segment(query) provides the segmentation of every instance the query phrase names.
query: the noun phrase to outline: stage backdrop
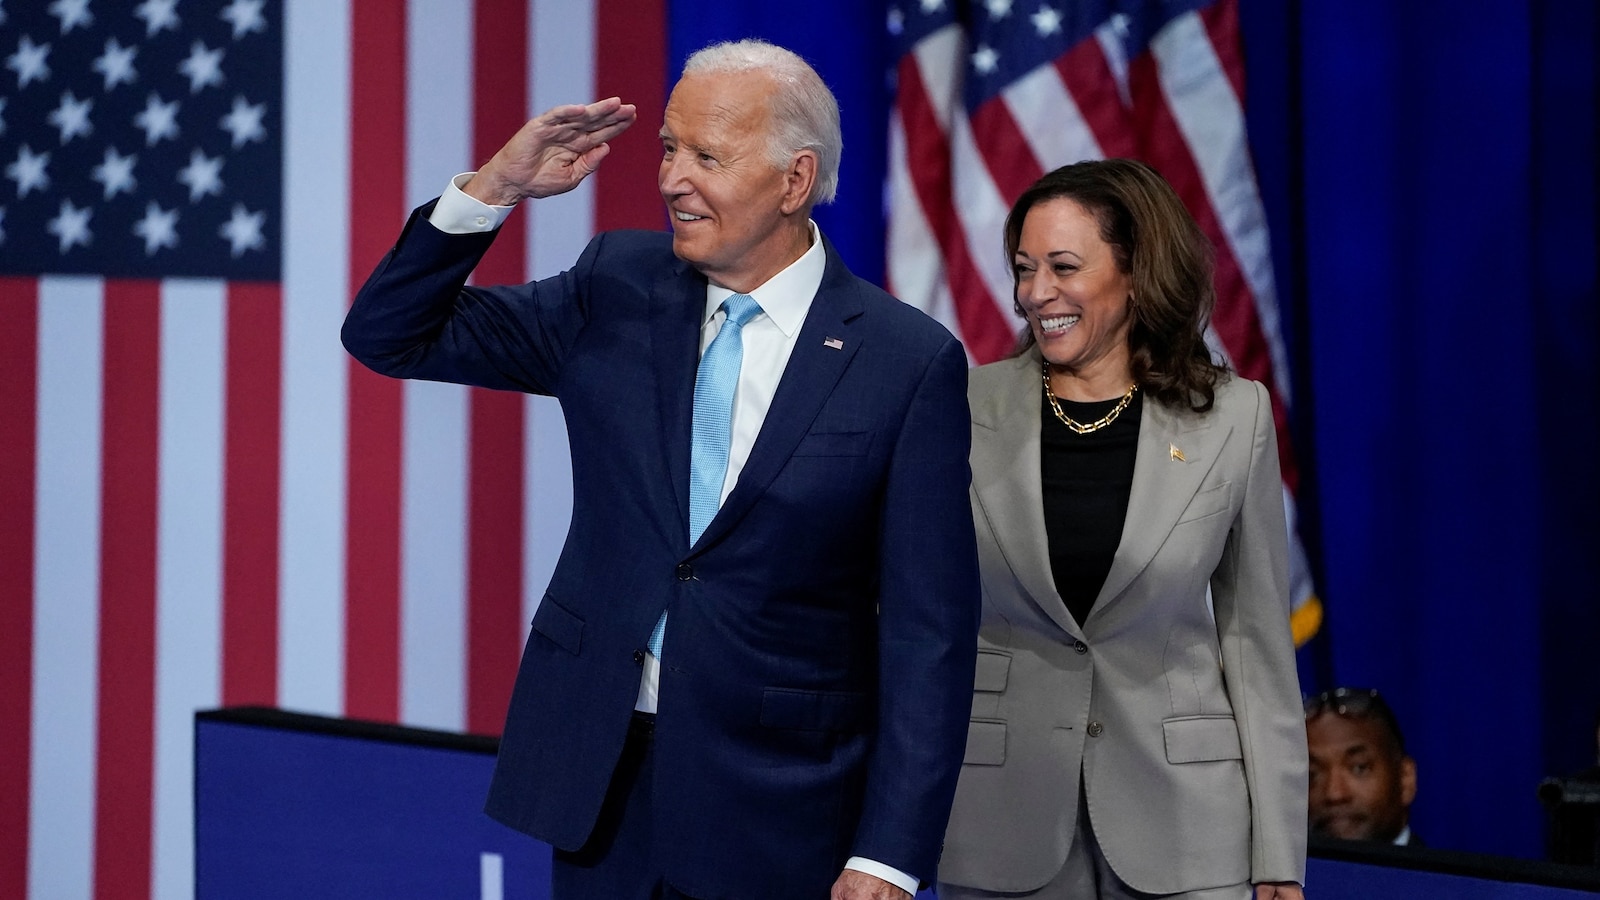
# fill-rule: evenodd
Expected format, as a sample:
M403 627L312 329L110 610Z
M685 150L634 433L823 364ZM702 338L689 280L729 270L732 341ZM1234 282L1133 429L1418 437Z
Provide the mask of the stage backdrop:
M665 84L687 51L714 39L759 35L801 50L840 93L847 135L841 202L817 217L858 273L884 277L890 131L908 25L945 3L820 0L798 11L745 0L503 0L156 0L5 5L0 24L0 308L10 339L0 357L0 897L186 897L192 892L191 712L251 702L447 729L497 731L521 638L566 529L568 464L558 412L546 401L374 378L344 357L336 335L351 290L383 253L410 208L486 157L524 117L557 103L622 93L643 116L590 186L515 215L480 277L508 281L559 271L595 228L663 225L653 180ZM1417 826L1435 846L1531 854L1538 852L1537 776L1578 766L1593 749L1596 535L1595 217L1595 12L1586 0L1493 0L1467 16L1447 2L1312 4L1238 0L1244 70L1226 70L1247 114L1256 184L1268 219L1285 362L1273 374L1294 412L1302 532L1328 613L1306 675L1379 686L1395 700L1422 770ZM1123 5L994 0L954 7L1035 27L1103 24ZM1207 10L1207 34L1224 3L1127 4L1127 12ZM968 65L998 63L973 45Z

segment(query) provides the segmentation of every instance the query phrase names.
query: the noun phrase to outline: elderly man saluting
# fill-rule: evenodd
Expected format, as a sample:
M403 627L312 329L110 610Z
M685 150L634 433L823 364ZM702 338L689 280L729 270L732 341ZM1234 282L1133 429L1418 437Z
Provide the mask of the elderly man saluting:
M513 694L487 810L495 819L555 845L555 898L902 898L933 876L966 738L979 609L974 537L967 497L969 434L964 350L941 326L851 274L808 216L813 205L833 198L841 148L837 103L818 75L794 53L756 40L711 46L691 56L665 110L659 183L673 231L602 233L566 273L527 285L469 288L464 282L514 205L568 191L594 171L637 112L617 98L556 108L530 121L476 174L457 176L440 199L418 210L355 300L343 332L346 349L378 373L553 395L562 403L571 443L575 509L566 545L533 621Z

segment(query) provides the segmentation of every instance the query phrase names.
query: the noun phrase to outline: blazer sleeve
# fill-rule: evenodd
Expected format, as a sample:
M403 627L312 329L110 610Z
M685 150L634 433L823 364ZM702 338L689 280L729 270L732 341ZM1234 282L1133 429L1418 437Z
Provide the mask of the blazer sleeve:
M466 280L499 232L460 235L441 232L428 221L433 202L414 210L400 237L356 295L343 326L342 339L349 354L379 374L554 395L563 357L587 319L587 285L599 257L604 236L593 239L574 268L551 278L530 284L489 287L466 286Z
M1231 528L1222 557L1211 584L1226 681L1242 739L1243 759L1251 806L1251 882L1305 882L1307 807L1307 750L1290 621L1287 530L1274 425L1268 393L1261 384L1248 380L1255 403L1243 506Z
M914 395L895 446L886 484L881 529L878 653L878 726L868 767L864 806L852 852L929 881L934 876L965 747L977 643L980 602L973 521L968 499L970 431L967 397L967 362L960 344L951 338L934 357Z

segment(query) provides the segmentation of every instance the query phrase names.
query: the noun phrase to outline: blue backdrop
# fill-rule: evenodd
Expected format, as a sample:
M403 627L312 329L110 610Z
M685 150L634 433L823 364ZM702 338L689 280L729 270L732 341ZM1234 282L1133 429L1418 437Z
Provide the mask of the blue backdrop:
M1270 220L1295 385L1297 445L1307 472L1301 504L1329 618L1322 634L1304 653L1306 688L1342 683L1379 687L1398 710L1421 770L1414 825L1434 846L1529 856L1542 853L1542 814L1533 794L1538 778L1592 763L1600 698L1597 506L1600 317L1596 316L1596 14L1591 0L1483 0L1467 9L1456 2L1241 0L1252 143ZM817 217L855 271L877 281L883 272L883 182L890 67L883 32L888 0L817 0L804 6L671 0L669 48L674 74L688 52L714 40L759 36L789 46L813 61L842 100L846 149L840 201Z

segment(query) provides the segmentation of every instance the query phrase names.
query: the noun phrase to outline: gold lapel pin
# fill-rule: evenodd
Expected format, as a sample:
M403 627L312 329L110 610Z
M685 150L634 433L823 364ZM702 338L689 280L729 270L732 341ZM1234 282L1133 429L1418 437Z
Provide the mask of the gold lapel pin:
M1169 444L1170 452L1170 459L1176 461L1186 461L1186 458L1182 450L1174 444Z

